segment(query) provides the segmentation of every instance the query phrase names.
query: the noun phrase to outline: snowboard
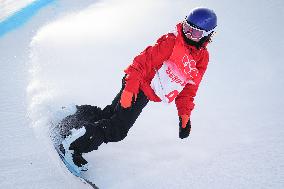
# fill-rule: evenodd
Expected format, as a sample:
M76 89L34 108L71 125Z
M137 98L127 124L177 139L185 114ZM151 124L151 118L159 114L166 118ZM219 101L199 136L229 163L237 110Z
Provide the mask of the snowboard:
M58 154L65 167L66 167L68 171L76 177L80 179L83 183L90 185L91 187L95 189L99 189L93 182L84 177L84 175L80 172L76 170L76 168L70 164L66 160L64 157L64 156L60 150L58 146L54 146L56 151Z
M59 157L59 158L62 163L62 167L66 168L70 173L79 179L84 183L90 186L95 189L99 189L98 188L93 182L86 178L84 172L86 171L79 171L77 167L71 164L67 161L65 155L61 152L65 150L60 149L61 144L64 139L72 132L72 129L76 129L76 128L80 127L81 124L76 117L77 116L73 114L66 117L62 119L56 124L51 122L50 125L50 136L53 143L54 148Z

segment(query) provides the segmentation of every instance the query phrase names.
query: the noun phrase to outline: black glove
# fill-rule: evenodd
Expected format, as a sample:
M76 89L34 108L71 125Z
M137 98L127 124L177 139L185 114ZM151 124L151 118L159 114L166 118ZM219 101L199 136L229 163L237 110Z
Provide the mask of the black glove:
M190 133L191 129L191 123L190 118L188 121L185 128L182 128L182 120L180 116L179 119L179 138L183 139L188 137Z

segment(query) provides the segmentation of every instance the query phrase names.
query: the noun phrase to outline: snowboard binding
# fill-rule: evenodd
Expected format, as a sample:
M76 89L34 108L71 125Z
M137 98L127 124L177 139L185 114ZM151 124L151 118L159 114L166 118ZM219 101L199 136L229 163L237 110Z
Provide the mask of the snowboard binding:
M82 153L76 152L75 150L71 150L69 149L71 144L72 143L79 138L83 136L86 132L86 131L85 127L83 127L78 129L72 128L74 129L70 130L70 134L67 136L65 138L59 146L59 151L60 155L77 174L79 174L83 171L87 171L88 169L88 162L83 158Z

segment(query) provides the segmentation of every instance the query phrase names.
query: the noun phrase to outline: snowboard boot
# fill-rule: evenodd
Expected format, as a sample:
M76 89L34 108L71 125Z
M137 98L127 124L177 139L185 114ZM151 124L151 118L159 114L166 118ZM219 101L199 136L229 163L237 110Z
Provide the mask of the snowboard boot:
M66 137L62 142L59 147L59 149L61 152L64 158L69 165L73 167L76 172L79 173L82 171L87 171L88 169L88 162L83 158L82 153L79 152L70 148L71 143L72 143L79 138L83 136L86 132L86 131L85 127L84 127L77 129L73 128L70 132L71 134Z
M93 123L95 124L87 123L86 122L83 126L85 130L85 134L78 138L73 142L70 145L69 149L72 150L73 150L79 153L86 153L90 152L94 150L97 150L99 146L103 143L105 138L102 130L99 126L98 128L98 122Z
M80 171L87 171L88 169L88 163L83 157L81 153L76 153L75 151L72 155L73 160L74 164L80 168Z

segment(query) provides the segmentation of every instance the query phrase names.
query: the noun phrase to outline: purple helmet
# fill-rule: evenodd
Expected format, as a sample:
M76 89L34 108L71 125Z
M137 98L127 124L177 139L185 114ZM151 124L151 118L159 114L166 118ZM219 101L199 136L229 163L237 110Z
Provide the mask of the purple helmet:
M207 31L212 31L217 25L217 17L213 10L206 8L194 8L187 17L186 20L188 23L200 29Z

